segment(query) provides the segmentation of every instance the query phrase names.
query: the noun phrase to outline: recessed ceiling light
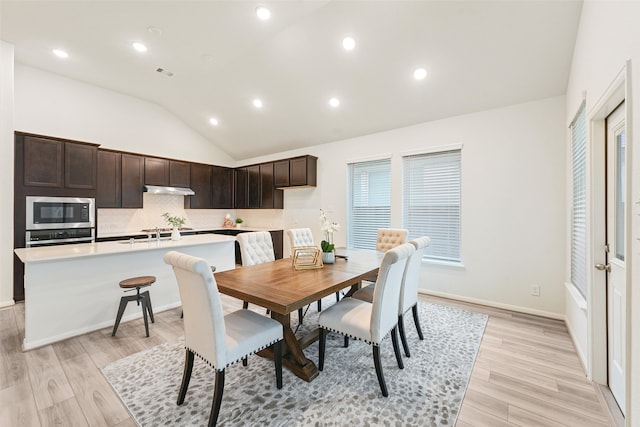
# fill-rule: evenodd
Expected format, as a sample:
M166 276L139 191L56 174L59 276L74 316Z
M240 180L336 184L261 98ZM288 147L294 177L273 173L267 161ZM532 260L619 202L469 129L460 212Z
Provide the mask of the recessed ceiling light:
M257 108L262 108L263 104L263 102L259 99L254 99L253 101L253 105Z
M209 120L210 124L214 126L217 126L219 122L218 121L216 118L212 117Z
M342 45L345 50L349 51L354 49L355 47L355 40L351 37L345 37L342 42Z
M335 98L331 98L329 101L330 106L335 108L339 106L340 102L340 100L339 99L334 97Z
M147 47L143 44L139 42L134 42L133 41L132 46L136 51L141 52L145 52L147 51Z
M52 51L54 55L55 55L60 58L68 58L68 56L69 56L67 52L59 49L53 49Z
M270 18L271 14L270 10L263 6L260 6L255 9L257 17L262 20L267 20Z
M414 71L413 75L416 80L422 80L427 77L427 73L426 69L422 68L418 68Z

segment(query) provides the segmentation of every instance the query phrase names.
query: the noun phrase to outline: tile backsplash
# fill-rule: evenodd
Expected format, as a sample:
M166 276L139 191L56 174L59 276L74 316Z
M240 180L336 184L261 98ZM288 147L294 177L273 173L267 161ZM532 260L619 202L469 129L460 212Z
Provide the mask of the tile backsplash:
M184 196L143 193L143 209L98 209L97 236L119 233L137 232L143 229L159 227L164 228L169 226L162 217L163 212L168 212L173 216L177 215L186 217L185 226L197 229L222 227L226 213L231 215L232 220L239 216L243 218L245 227L276 228L283 228L283 210L245 210L223 209L184 209Z

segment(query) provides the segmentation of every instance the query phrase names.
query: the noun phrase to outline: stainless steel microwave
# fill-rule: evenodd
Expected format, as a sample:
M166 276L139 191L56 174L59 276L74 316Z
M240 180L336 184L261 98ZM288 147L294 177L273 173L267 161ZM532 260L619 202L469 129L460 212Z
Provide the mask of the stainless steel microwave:
M56 229L73 228L95 228L95 199L88 198L53 197L35 196L26 196L26 230Z

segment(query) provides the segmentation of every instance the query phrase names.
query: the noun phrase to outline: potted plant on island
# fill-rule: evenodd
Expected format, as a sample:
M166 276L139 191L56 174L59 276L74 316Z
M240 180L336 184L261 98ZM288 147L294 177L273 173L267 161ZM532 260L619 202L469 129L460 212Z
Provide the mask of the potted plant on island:
M338 230L340 226L337 222L328 220L323 210L320 208L320 214L321 230L324 234L324 240L321 241L321 246L323 263L329 264L334 263L335 259L335 255L334 250L335 246L333 240L333 233Z
M242 218L238 217L238 219L237 217L235 221L236 227L237 228L241 228L243 223L244 222Z
M175 216L171 216L168 212L162 213L162 216L166 222L172 226L171 240L176 240L174 241L180 240L181 236L180 233L179 228L185 224L186 220L184 217Z

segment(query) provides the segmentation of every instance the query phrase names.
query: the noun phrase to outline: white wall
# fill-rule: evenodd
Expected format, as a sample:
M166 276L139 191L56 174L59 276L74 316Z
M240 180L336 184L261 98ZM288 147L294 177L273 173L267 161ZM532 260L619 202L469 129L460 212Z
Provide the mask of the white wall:
M14 46L0 40L0 172L0 198L3 202L0 206L0 224L4 224L0 229L0 306L13 304L13 227L8 225L13 223L13 200L14 196L13 187L14 153L13 130L13 111L14 89L13 81L14 67Z
M595 105L623 67L626 60L631 59L631 81L632 97L626 101L633 110L632 121L627 123L629 152L631 157L632 179L631 187L632 203L631 229L626 237L632 240L632 253L628 264L631 271L631 291L626 295L630 300L629 306L634 308L628 314L627 330L629 334L628 355L631 365L629 374L630 398L627 407L627 425L640 425L640 309L640 263L640 148L637 135L640 129L640 92L638 88L640 84L640 19L640 3L624 1L588 1L584 2L567 92L567 101L566 114L568 118L575 114L582 99L582 92L586 90L586 103L587 113ZM586 330L586 325L575 324L574 330ZM567 318L569 322L578 322L578 319Z
M212 143L194 131L162 107L152 103L20 64L15 65L15 130L100 144L102 148L106 148L225 166L233 166L235 161Z
M333 143L246 160L244 164L302 154L318 155L318 188L285 190L284 228L311 226L317 241L321 239L318 216L320 208L326 209L329 219L338 221L343 227L335 237L338 246L346 244L347 198L347 162L385 154L392 155L392 226L401 227L401 155L405 152L452 144L464 144L462 155L462 255L464 269L430 264L423 265L422 290L562 318L564 313L565 219L565 97L558 97L499 109L461 116ZM534 283L541 286L541 297L530 296L530 288Z

